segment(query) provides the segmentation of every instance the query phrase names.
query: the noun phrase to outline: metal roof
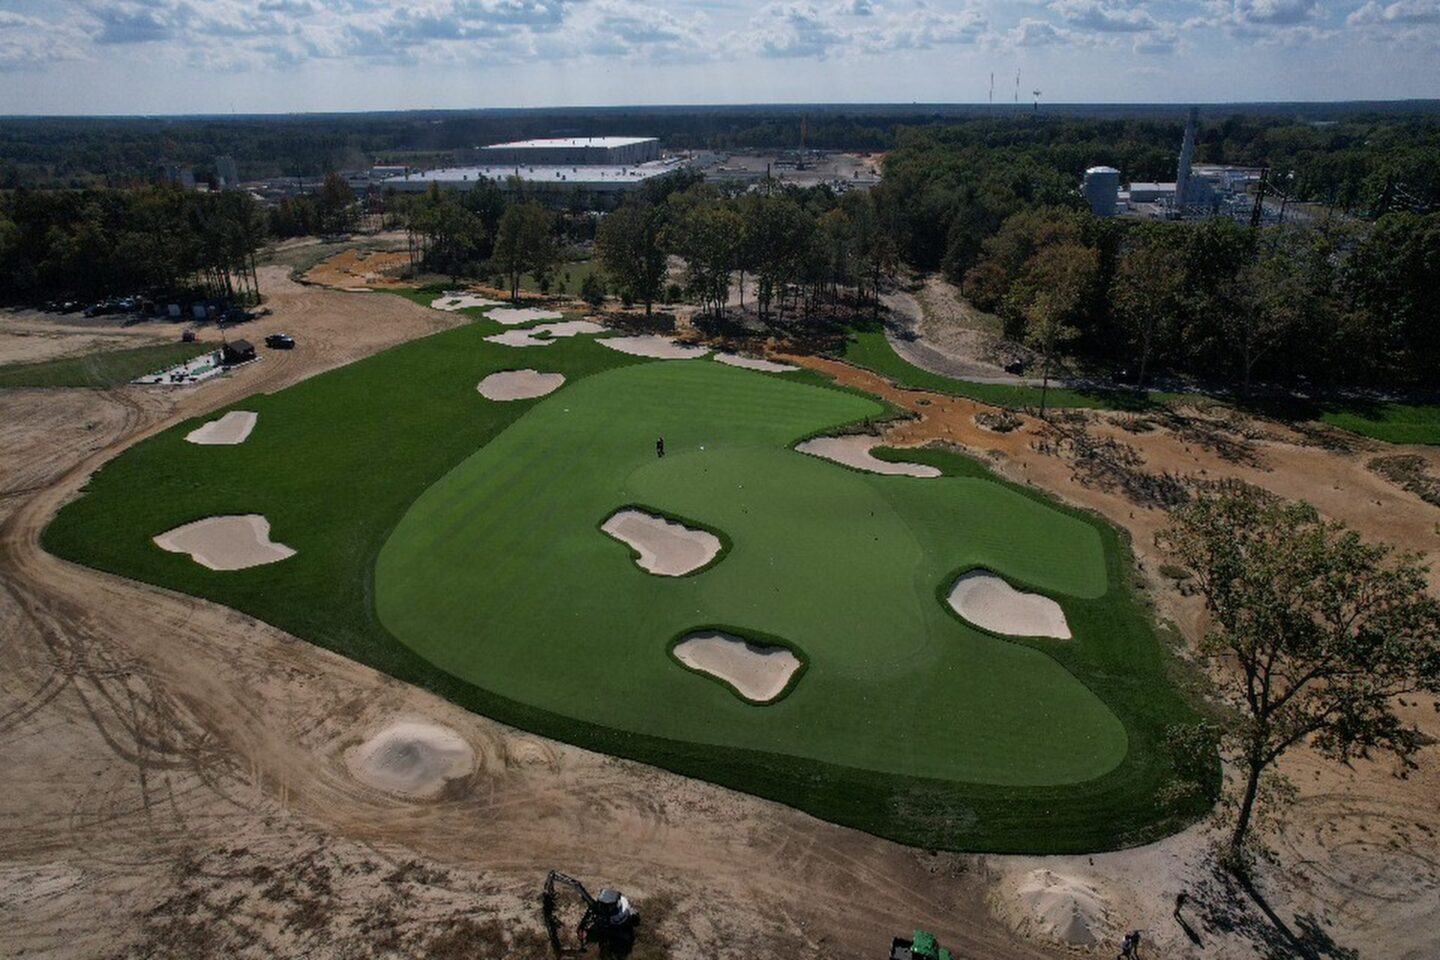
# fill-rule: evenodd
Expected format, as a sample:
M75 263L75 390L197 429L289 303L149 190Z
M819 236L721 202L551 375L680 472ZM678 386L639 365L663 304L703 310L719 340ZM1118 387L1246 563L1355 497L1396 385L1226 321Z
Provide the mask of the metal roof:
M601 137L541 138L494 144L480 149L533 149L556 148L581 148L586 147L609 148L620 147L654 141L654 137L638 137L606 136Z

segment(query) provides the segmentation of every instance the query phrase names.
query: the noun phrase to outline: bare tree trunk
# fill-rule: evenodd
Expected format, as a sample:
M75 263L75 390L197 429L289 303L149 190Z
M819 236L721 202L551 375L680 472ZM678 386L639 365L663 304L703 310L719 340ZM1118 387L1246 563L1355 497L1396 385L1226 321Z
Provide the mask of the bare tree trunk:
M1249 769L1248 780L1234 828L1229 843L1229 850L1234 861L1238 863L1238 856L1243 846L1250 824L1258 791L1259 781L1265 765L1252 756L1248 761Z

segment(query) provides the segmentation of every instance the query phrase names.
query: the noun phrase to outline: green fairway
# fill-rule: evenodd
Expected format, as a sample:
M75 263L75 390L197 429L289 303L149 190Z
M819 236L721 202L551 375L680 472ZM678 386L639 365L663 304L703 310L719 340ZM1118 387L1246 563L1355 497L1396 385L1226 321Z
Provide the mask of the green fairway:
M68 559L221 602L513 726L770 797L829 819L913 844L956 849L1074 851L1137 843L1180 827L1209 806L1216 770L1193 792L1166 790L1178 777L1164 731L1195 719L1170 684L1162 648L1128 585L1127 552L1111 527L1000 481L975 462L940 451L906 451L947 475L923 480L866 475L792 451L796 439L883 411L874 399L828 387L810 370L771 376L703 361L647 361L608 350L584 335L522 350L485 342L501 326L483 319L234 406L260 415L243 445L201 447L183 441L195 419L139 443L102 469L44 532L45 548ZM717 626L792 643L809 665L787 697L765 706L747 704L720 683L677 666L666 649L682 631ZM963 625L941 601L954 575L978 563L1061 602L1076 640L1000 639ZM596 529L613 510L633 503L718 529L730 547L712 567L682 579L651 576L634 565L629 548ZM253 512L269 518L272 538L299 551L283 562L227 573L155 547L152 536L206 516ZM565 373L567 384L544 400L496 403L475 389L487 373L519 367ZM670 455L655 459L655 436L664 435Z
M113 387L150 373L159 371L194 358L205 352L206 346L192 343L166 343L130 349L101 352L77 357L41 362L0 366L0 388L26 387Z
M1345 430L1391 443L1440 445L1440 404L1405 404L1388 402L1364 406L1336 404L1321 414L1321 421Z

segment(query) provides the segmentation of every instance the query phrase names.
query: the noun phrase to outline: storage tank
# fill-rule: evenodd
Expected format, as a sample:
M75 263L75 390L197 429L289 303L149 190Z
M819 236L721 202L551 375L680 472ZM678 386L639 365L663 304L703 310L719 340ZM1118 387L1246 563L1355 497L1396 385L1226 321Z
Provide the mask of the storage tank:
M1120 173L1118 169L1108 166L1096 166L1086 169L1082 191L1094 215L1102 217L1110 217L1116 215L1117 201L1120 184Z

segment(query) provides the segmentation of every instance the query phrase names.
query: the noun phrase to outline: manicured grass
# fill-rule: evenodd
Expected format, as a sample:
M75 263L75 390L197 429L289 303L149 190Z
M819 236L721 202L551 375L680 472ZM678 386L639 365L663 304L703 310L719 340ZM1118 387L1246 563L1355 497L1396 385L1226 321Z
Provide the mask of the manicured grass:
M1359 406L1332 406L1320 415L1320 419L1327 424L1352 432L1391 443L1440 445L1440 404L1415 404L1387 403Z
M878 403L794 373L778 378L703 361L650 362L605 349L586 336L521 350L483 342L499 325L482 320L236 405L260 415L249 441L235 447L199 447L183 441L196 419L140 443L100 471L44 534L46 549L78 562L219 601L511 725L773 798L825 818L917 845L957 849L1074 851L1137 843L1175 829L1207 807L1213 788L1167 808L1155 796L1174 774L1162 741L1166 725L1194 719L1165 679L1162 649L1127 584L1126 555L1111 527L998 481L976 463L939 452L905 451L947 472L941 480L872 477L788 450L798 436L882 411ZM674 666L665 648L679 630L717 622L794 642L809 657L808 671L786 699L765 707L742 703L719 684ZM1078 640L1000 640L960 623L935 595L956 568L980 562L1061 601ZM643 503L723 529L733 547L717 565L690 578L654 578L636 568L625 546L595 531L607 512L627 503ZM205 516L246 512L268 516L273 538L299 551L284 562L227 574L155 548L153 535ZM523 366L566 373L567 386L541 401L488 403L474 389L486 373ZM665 435L669 456L655 460L655 435Z
M121 385L143 375L162 370L189 360L205 352L205 345L192 343L166 343L130 349L100 352L76 357L33 363L0 366L0 388L15 387L82 387L103 388Z
M1015 408L1040 406L1041 387L981 383L944 376L917 367L897 354L881 330L860 330L852 333L842 356L847 362L880 373L901 386L961 396L994 405ZM1156 393L1139 394L1129 390L1086 390L1052 386L1047 393L1047 406L1054 408L1084 408L1142 410L1178 397L1174 394Z

